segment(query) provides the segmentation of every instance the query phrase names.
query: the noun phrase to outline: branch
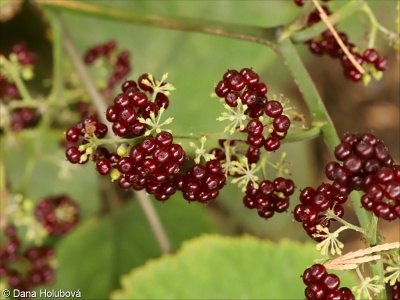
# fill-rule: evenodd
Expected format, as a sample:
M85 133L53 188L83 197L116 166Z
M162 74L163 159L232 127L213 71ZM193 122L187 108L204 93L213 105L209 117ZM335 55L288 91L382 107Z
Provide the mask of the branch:
M172 16L154 15L142 12L137 12L117 9L115 8L97 5L92 3L85 3L74 0L40 0L37 2L44 7L55 8L62 10L98 17L105 19L111 19L115 21L126 22L134 24L170 29L203 33L249 41L266 45L275 49L275 42L280 32L281 27L266 28L257 26L230 23L217 21Z
M101 122L105 124L109 124L105 116L105 112L107 108L105 101L97 89L86 69L71 39L66 26L62 19L57 14L56 16L61 24L64 47L69 55L76 70L91 98L97 110ZM170 252L170 243L167 235L163 227L159 217L152 203L143 192L134 191L134 193L139 202L152 230L158 244L162 252L166 253ZM109 138L112 131L110 127L108 132Z

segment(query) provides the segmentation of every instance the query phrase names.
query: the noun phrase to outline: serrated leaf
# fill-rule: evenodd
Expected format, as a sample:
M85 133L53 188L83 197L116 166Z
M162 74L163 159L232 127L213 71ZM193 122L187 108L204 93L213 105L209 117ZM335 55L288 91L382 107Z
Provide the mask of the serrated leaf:
M176 254L152 261L122 277L121 282L122 288L111 293L111 299L248 299L303 299L305 286L300 276L318 255L312 243L302 244L284 240L277 244L249 236L234 238L218 236L204 236L185 243L181 250ZM355 284L355 279L348 278L342 281L342 285Z
M147 259L158 257L161 253L148 224L137 201L131 201L103 219L91 219L61 241L56 250L58 263L56 284L50 288L66 290L80 290L84 299L105 299L111 291L119 286L119 277L131 269L143 264ZM173 249L177 249L182 241L204 233L210 233L214 231L213 226L208 216L204 212L204 207L199 205L191 205L177 197L172 197L164 204L158 202L151 198L149 200L154 202L172 244Z

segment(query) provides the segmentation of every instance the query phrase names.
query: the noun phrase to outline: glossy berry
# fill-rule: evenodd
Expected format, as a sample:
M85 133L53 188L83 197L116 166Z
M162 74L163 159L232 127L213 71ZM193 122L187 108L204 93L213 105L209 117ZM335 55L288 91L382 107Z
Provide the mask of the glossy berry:
M78 142L78 141L80 137L81 132L78 128L74 127L73 127L69 129L65 133L67 141L72 142Z
M67 160L74 164L79 163L81 157L81 153L78 149L77 147L73 146L74 147L70 147L65 151Z
M362 80L363 76L356 68L340 46L339 45L330 30L326 30L319 36L305 42L308 46L311 53L321 56L324 55L329 55L331 58L340 60L341 65L343 68L343 72L346 78L354 82L359 82ZM373 74L371 70L374 68L379 71L383 71L388 68L387 59L379 56L379 54L376 49L371 48L367 49L363 52L359 52L349 40L347 35L342 32L337 32L344 45L349 51L357 62L362 66L364 70L371 74ZM307 21L307 26L311 26L321 21L321 18L317 9L309 14ZM295 4L298 6L303 6L307 0L295 0ZM322 6L326 14L329 15L332 14L326 6Z
M363 57L364 61L371 63L373 63L379 58L379 54L378 53L375 49L371 48L364 50Z
M340 280L338 276L334 274L329 274L324 266L320 264L315 264L304 271L302 276L303 282L306 286L304 293L307 300L311 300L326 299L332 300L355 299L351 291L347 288L343 287L339 288L340 284Z
M106 175L110 173L112 169L112 168L111 164L109 160L105 158L103 158L96 161L96 168L100 175Z
M386 71L384 70L388 69L388 62L386 58L384 57L379 57L374 63L375 68L380 71Z
M286 179L279 177L272 182L267 180L260 182L258 188L254 187L253 183L249 183L246 189L246 193L243 199L244 206L251 209L256 208L260 217L267 219L272 217L276 213L281 213L287 210L289 206L289 200L288 196L292 195L294 192L294 183L290 179Z

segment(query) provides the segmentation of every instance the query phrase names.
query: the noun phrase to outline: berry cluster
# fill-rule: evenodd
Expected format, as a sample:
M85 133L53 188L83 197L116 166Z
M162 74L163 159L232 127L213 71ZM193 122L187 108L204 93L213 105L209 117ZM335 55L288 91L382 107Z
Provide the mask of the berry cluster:
M189 169L185 174L179 174L173 179L177 189L182 191L184 198L190 202L195 201L206 203L216 198L219 194L219 190L223 188L226 183L226 178L223 172L223 168L218 160L211 160L206 162L205 166L200 164L196 164Z
M39 223L43 225L49 235L56 236L60 236L66 234L74 228L78 222L79 218L79 208L77 204L71 199L65 195L54 197L45 198L39 201L34 212L35 217Z
M242 184L246 193L243 199L244 205L251 209L256 208L260 217L267 219L273 216L275 212L285 212L289 206L289 197L294 191L294 185L291 180L278 177L274 181L264 180L259 185L257 176L253 177L248 168L254 168L260 159L262 148L271 153L279 149L281 142L286 136L291 123L290 119L285 115L283 105L279 101L267 99L268 86L260 80L259 75L250 68L244 68L239 71L235 70L227 70L215 88L216 95L224 100L226 110L218 120L229 120L233 125L226 127L225 131L229 129L230 133L239 132L245 134L245 139L225 140L219 140L220 148L214 148L209 152L224 165L225 173L229 176L235 177L252 178L250 182ZM242 172L250 172L248 175Z
M21 43L17 43L19 44L15 44L12 48L12 53L13 53L17 56L19 64L22 65L35 65L37 60L36 54L30 51L26 48L25 44Z
M296 221L303 223L303 227L308 234L318 242L324 239L320 237L314 238L314 234L319 233L315 226L329 227L331 219L326 217L326 210L332 210L335 215L340 218L345 214L342 206L346 201L348 196L352 191L357 190L364 192L360 202L365 209L373 212L376 216L390 221L400 218L400 166L394 164L393 159L384 145L376 136L370 133L362 134L352 134L348 133L342 138L341 143L334 149L334 155L339 162L335 161L329 162L325 168L326 177L334 182L330 184L322 184L315 190L309 186L301 191L300 198L301 204L296 206L293 213Z
M290 126L290 120L287 116L283 114L283 108L280 102L273 100L269 101L266 95L268 90L267 84L260 82L258 74L249 68L244 68L239 71L235 70L229 70L223 75L223 79L219 81L214 91L218 97L223 98L228 106L234 108L238 106L238 100L240 99L241 103L247 107L246 114L250 118L245 128L236 127L236 130L244 130L248 134L247 143L252 147L260 148L264 146L267 151L276 151L280 146L280 140L285 137ZM263 134L265 126L268 129L266 134ZM264 113L268 118L264 120Z
M378 217L391 221L397 218L400 218L400 165L396 165L390 168L385 167L376 172L371 178L371 182L367 182L364 189L365 193L361 199L361 203L365 209L372 211Z
M54 248L48 246L36 247L30 247L22 252L20 242L17 235L17 230L15 226L11 225L7 225L4 232L5 239L1 241L0 254L0 279L6 278L7 280L9 289L17 289L21 291L28 291L33 289L39 285L49 285L53 283L54 279L54 270L51 264L51 261L55 254Z
M246 193L243 199L243 203L247 208L252 209L256 208L260 217L267 219L272 217L276 211L278 214L287 210L289 206L289 198L294 192L295 186L292 180L279 177L273 181L265 180L258 184L258 188L256 188L252 182L248 183L246 190Z
M157 116L162 107L166 109L169 105L169 100L166 94L167 86L168 84L162 81L157 85L153 77L147 74L143 74L138 78L137 82L132 80L127 80L121 85L122 93L118 94L114 99L114 105L107 108L106 117L109 122L113 123L112 128L113 132L118 136L123 137L135 137L143 135L146 130L146 126L137 119L142 118L146 119L150 118L152 113Z
M104 138L109 130L106 125L98 121L97 117L87 117L82 121L67 130L65 134L67 142L66 157L70 162L74 164L79 163L86 163L89 157L84 152L80 150L78 145L84 145L89 142L90 138L94 135L98 139Z
M106 89L102 90L103 94L106 99L110 98L112 90L118 83L125 79L132 69L129 52L124 50L120 52L117 47L117 43L112 40L107 42L93 46L86 51L83 57L84 62L88 65L92 65L101 58L109 69L108 71L109 77L107 78ZM80 101L79 101L69 106L70 110L78 112L81 118L86 118L95 115L94 110L89 103Z
M94 63L98 58L104 57L113 67L112 73L108 79L107 88L111 89L115 87L115 85L126 77L131 70L130 55L128 51L121 51L117 54L117 45L115 41L110 41L105 43L97 45L91 48L85 53L84 58L85 63L89 65Z
M355 82L357 82L361 80L363 76L354 66L337 42L332 33L331 30L327 29L320 36L307 41L306 42L311 52L317 55L321 55L328 54L331 58L340 59L344 71L345 77ZM348 41L348 36L342 32L337 32L343 43L356 60L364 69L368 73L373 74L377 71L385 71L388 67L388 63L386 58L379 55L377 50L373 48L366 49L364 52L360 52L354 45ZM321 21L320 13L316 10L311 12L307 21L307 26L311 26ZM330 13L329 9L325 6L322 7L328 16ZM297 2L303 2L302 0Z
M30 108L19 108L11 111L10 116L10 124L11 130L16 131L22 130L24 128L31 127L37 124L38 120L34 110ZM20 100L21 96L19 91L15 83L9 81L5 75L0 73L0 101L6 104L11 101ZM24 44L20 43L19 44L15 44L12 48L11 54L16 56L18 63L22 66L34 65L37 59L35 54L29 51ZM0 56L4 55L0 50Z
M34 110L29 108L18 108L20 109L15 109L11 111L10 116L10 126L12 130L12 131L16 132L21 130L25 128L29 128L34 126L38 123L39 119L36 114Z
M394 164L393 159L384 144L377 137L370 133L365 134L346 134L342 139L340 144L335 148L334 153L337 160L343 162L341 166L338 162L332 162L328 163L325 170L327 178L334 181L333 185L336 191L342 195L347 195L354 190L361 190L366 194L362 196L361 203L365 209L373 211L376 216L390 221L400 217L400 166Z
M124 189L132 188L135 190L140 190L145 189L147 193L154 195L157 200L161 201L165 201L177 191L173 181L174 176L179 173L181 167L186 161L186 154L181 146L173 143L173 137L170 132L162 131L153 138L149 137L144 138L139 144L132 147L127 155L122 157L114 153L110 154L103 150L96 162L97 171L102 175L111 174L111 178L118 181L119 186Z
M317 241L321 241L325 238L319 237L315 237L314 234L320 233L315 226L320 225L323 227L329 227L332 219L327 218L325 214L328 209L332 209L335 215L342 218L344 214L344 210L342 204L346 203L347 197L341 196L336 193L333 185L322 183L316 190L310 187L307 187L301 191L300 198L301 203L296 206L293 213L295 220L302 223L304 229L310 237Z
M145 189L147 193L154 195L157 200L161 201L165 201L178 190L182 191L184 199L191 201L208 202L216 198L219 194L219 190L225 185L226 181L221 164L216 160L207 161L205 165L197 164L188 169L186 173L181 173L181 168L185 163L187 159L186 154L181 146L173 143L173 137L171 133L162 131L153 138L149 137L144 138L139 144L134 146L129 150L128 154L122 157L115 153L110 154L105 148L98 148L96 151L96 167L98 172L102 175L110 174L113 180L117 180L120 187L124 189L131 188L135 190L140 190Z
M329 274L324 266L320 264L315 264L308 268L303 272L302 278L304 283L307 287L305 290L305 295L307 300L356 300L350 289L345 287L339 288L340 284L340 280L338 276L334 274Z

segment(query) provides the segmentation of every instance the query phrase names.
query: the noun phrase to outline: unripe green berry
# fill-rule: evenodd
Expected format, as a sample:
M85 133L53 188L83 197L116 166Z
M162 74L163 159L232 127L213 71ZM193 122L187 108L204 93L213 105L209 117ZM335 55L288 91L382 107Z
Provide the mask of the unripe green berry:
M113 169L110 174L111 180L112 182L119 179L121 175L121 173L117 170L119 169Z
M117 154L121 157L122 157L126 156L128 152L128 148L125 145L121 144L117 149Z
M85 162L88 158L88 156L85 152L85 154L82 154L80 158L80 163L81 163Z

